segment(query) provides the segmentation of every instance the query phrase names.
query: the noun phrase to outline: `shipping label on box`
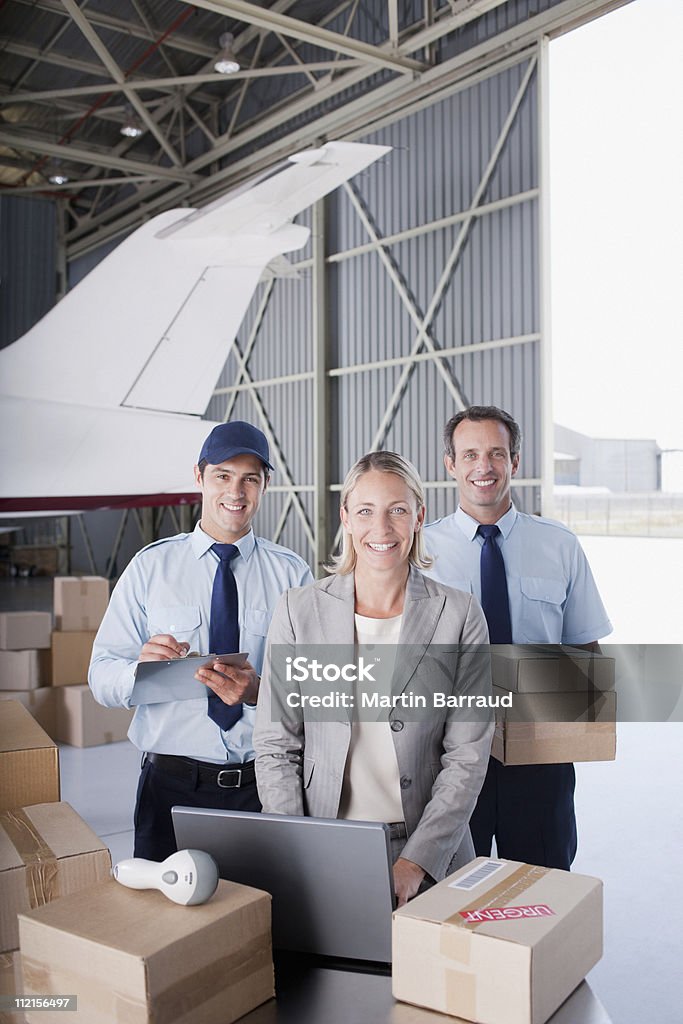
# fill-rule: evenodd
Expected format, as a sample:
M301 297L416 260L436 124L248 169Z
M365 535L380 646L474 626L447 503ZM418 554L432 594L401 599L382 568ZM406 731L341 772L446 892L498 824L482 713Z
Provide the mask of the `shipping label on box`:
M62 686L86 683L94 640L96 635L95 631L82 631L64 632L52 631L51 682L52 686Z
M24 612L0 612L0 650L46 649L50 647L50 635L52 627L52 618L50 612L39 612L28 611Z
M397 999L484 1024L543 1024L581 981L602 955L602 883L596 878L509 861L479 858L394 913L392 988Z
M12 651L0 650L0 690L21 691L29 691L49 684L50 655L48 650L29 649Z
M271 895L256 889L221 880L214 896L207 903L192 907L177 906L157 891L132 891L111 880L19 916L25 994L78 994L78 1010L68 1019L86 1024L109 1024L113 1021L146 1022L172 1022L176 1024L230 1024L274 995L270 918ZM64 1014L47 1011L34 1015L39 1024L64 1024Z
M6 691L0 690L0 701L15 700L26 708L37 723L47 734L51 739L56 740L56 708L55 697L60 691L48 686L37 689L26 691ZM0 705L0 715L3 709Z
M512 645L491 645L491 667L493 684L504 689L520 693L583 691L609 691L615 688L615 659L582 649L565 645Z
M46 904L63 895L81 890L109 877L111 868L111 857L108 849L69 804L57 802L0 811L0 948L4 951L16 948L19 944L17 913Z
M590 693L573 692L565 693L517 693L512 696L512 707L508 709L496 709L496 723L491 752L492 756L504 764L543 764L614 760L616 755L616 692L596 692ZM494 686L494 696L510 693Z
M109 583L105 578L94 576L82 577L55 577L54 582L54 602L55 626L58 631L94 631L98 629L108 605L109 597Z
M87 685L62 686L54 691L56 703L56 726L55 737L58 742L80 747L87 747L126 740L134 712L132 709L105 707L97 703Z
M60 800L58 747L19 702L8 700L0 702L0 810Z

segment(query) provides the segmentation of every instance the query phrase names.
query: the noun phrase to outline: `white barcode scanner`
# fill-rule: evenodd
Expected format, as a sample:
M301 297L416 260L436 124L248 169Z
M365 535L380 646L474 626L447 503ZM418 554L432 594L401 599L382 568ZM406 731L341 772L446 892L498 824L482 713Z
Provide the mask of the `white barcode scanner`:
M161 863L139 858L132 858L118 862L113 869L113 877L126 887L139 890L148 889L157 889L174 902L181 905L196 905L204 903L210 899L216 890L219 878L218 868L214 859L207 853L199 850L185 849L173 854Z

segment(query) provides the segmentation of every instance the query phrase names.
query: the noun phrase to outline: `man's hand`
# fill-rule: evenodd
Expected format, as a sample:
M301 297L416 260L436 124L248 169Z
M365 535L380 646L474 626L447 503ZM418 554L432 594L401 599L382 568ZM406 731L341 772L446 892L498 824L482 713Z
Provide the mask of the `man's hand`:
M425 875L425 871L418 865L413 862L403 858L398 858L393 866L394 887L398 902L398 907L403 906L416 895Z
M199 668L194 677L211 689L226 705L234 705L241 702L255 704L258 696L259 678L255 670L248 661L241 667L215 662L212 669L208 668Z
M149 661L159 661L172 659L186 656L189 649L189 644L185 642L179 642L172 635L166 634L152 636L142 647L138 661L142 662Z

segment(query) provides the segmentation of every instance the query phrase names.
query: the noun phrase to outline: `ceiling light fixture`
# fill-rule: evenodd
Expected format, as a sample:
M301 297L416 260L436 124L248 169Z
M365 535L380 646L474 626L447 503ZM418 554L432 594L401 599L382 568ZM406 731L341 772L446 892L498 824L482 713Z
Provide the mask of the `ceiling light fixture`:
M238 59L232 49L234 38L232 33L226 32L220 36L219 43L221 48L214 63L214 70L219 73L224 74L230 74L239 71L241 66Z
M126 118L120 130L121 135L133 139L139 138L143 134L144 129L139 119L133 114L132 109L128 108Z
M46 170L49 183L56 185L60 185L68 183L69 177L62 167L61 163L58 159L54 159L48 162Z

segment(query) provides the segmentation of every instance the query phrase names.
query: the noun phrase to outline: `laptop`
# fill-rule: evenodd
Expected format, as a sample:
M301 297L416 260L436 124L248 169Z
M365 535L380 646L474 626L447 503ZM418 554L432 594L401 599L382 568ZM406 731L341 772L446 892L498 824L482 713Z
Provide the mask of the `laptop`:
M178 849L191 848L206 851L218 862L220 877L270 892L273 898L273 948L345 959L390 963L391 959L391 917L395 904L389 831L384 823L355 821L183 807L173 807L172 814Z

